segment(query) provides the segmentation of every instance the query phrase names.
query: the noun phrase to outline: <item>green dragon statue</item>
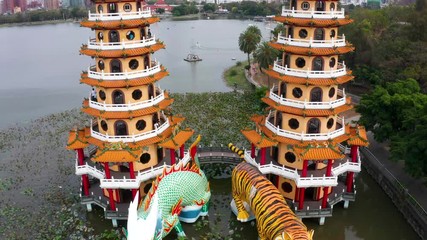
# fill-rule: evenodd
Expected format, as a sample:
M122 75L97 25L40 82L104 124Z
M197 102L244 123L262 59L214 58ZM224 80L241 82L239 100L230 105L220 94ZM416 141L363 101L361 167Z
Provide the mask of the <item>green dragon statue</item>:
M194 156L196 155L191 147L190 151L193 161L185 166L180 162L168 168L165 168L162 174L156 178L151 189L144 200L138 205L138 195L130 205L129 210L127 229L127 236L128 240L139 239L161 239L170 233L173 228L177 231L178 236L185 236L180 221L191 223L195 222L199 216L206 216L208 212L208 202L211 195L208 181L204 173L200 168L197 160Z

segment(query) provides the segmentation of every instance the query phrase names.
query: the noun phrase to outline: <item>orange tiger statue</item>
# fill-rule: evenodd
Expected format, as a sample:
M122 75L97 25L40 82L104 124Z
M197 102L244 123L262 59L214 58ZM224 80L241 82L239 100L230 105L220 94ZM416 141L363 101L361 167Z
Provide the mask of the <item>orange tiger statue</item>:
M242 162L233 169L232 176L232 194L237 210L237 219L242 222L249 221L249 214L244 205L244 202L248 204L256 219L258 232L259 236L261 240L312 240L314 232L313 230L308 231L306 226L296 216L288 206L285 199L271 182L263 176L261 172L253 166L246 162Z

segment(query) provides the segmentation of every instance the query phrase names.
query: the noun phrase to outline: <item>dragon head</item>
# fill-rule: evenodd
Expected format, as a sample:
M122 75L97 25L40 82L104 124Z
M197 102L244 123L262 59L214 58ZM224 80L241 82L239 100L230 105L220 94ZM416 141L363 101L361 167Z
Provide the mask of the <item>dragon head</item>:
M161 240L162 238L163 227L162 223L161 210L159 207L158 197L155 193L152 199L148 213L145 218L139 217L138 212L139 192L137 192L135 199L130 203L128 217L127 228L127 232L126 236L128 240Z

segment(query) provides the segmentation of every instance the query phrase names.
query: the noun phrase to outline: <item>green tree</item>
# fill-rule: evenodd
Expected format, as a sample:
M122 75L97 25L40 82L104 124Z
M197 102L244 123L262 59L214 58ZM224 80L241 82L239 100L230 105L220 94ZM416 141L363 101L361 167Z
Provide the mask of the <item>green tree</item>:
M427 132L424 125L427 124L427 95L422 93L419 85L415 79L408 79L403 81L398 81L385 84L385 87L378 86L369 94L364 95L356 109L361 114L360 123L374 133L375 140L382 142L390 139L392 157L395 159L403 159L408 172L417 177L427 174L427 163L423 163L427 156Z
M253 54L255 59L259 65L260 70L262 73L262 69L266 69L270 66L269 65L273 64L275 59L279 56L279 51L276 49L270 46L268 42L262 42L258 47ZM268 75L268 85L270 88L270 79Z
M215 12L217 9L217 5L213 3L208 3L204 5L203 6L203 11L206 12Z
M250 67L250 54L256 50L258 44L261 40L261 33L259 29L255 26L250 26L244 31L246 32L241 33L238 40L239 48L242 51L248 55L248 63Z
M161 8L157 8L156 11L157 14L161 14L165 13L165 9Z
M283 24L282 23L278 23L280 24L277 24L275 28L272 30L271 31L272 36L273 34L273 39L277 40L277 38L280 33L285 34L286 34L285 32L286 30Z

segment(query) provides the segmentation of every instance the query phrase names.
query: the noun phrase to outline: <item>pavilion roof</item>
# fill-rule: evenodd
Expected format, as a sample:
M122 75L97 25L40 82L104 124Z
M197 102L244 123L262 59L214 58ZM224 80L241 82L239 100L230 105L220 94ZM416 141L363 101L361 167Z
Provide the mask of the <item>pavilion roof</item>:
M163 146L162 147L176 150L178 149L194 134L194 130L188 128L178 132L177 134L173 135L159 143L159 146Z
M353 71L347 71L347 75L335 78L309 78L290 76L282 74L279 73L273 70L271 65L269 69L265 69L264 72L271 77L288 83L303 84L316 85L321 86L325 86L341 84L345 83L355 78L351 75Z
M303 116L313 117L326 116L338 114L344 112L353 108L353 106L351 103L351 97L347 97L346 99L346 103L343 105L335 108L325 109L306 109L287 106L282 105L274 101L270 98L267 96L263 98L262 97L262 101L267 104L271 107L279 111L292 114ZM269 94L268 92L267 95Z
M165 46L161 41L160 43L159 41L154 44L146 47L132 48L128 49L112 50L101 50L91 49L87 48L87 45L83 45L81 48L80 53L88 56L100 58L115 58L124 57L122 58L129 57L140 56L145 54L154 52L159 50L160 49L165 48Z
M286 25L292 25L304 27L337 27L349 24L353 22L353 20L348 18L348 16L345 17L347 18L341 19L325 19L303 18L298 18L281 16L277 16L273 18L275 21L280 22Z
M169 74L166 69L162 66L161 67L161 71L152 75L146 77L124 80L101 80L90 78L89 78L87 73L82 73L80 82L83 83L93 86L99 87L110 88L132 87L144 85L152 83L157 81L169 75Z
M347 141L348 144L350 145L365 146L365 147L369 145L366 130L363 126L358 125L354 127L350 126L350 137Z
M84 129L74 129L69 132L69 135L66 148L66 149L70 150L74 150L82 148L82 149L88 146L88 143L85 137L85 133Z
M93 157L92 160L98 162L131 162L138 161L142 153L142 148L138 147L139 148L131 148L125 143L119 142L115 142L117 143L113 143L105 144L103 148L98 148L97 151Z
M140 109L136 110L122 111L108 111L100 110L89 107L89 100L85 99L83 102L82 112L84 112L90 115L99 117L107 119L125 119L137 117L152 114L165 109L169 107L173 102L174 101L171 97L170 99L169 96L165 91L165 99L158 104L153 106Z
M257 148L261 148L275 146L277 145L277 141L270 139L266 136L254 130L248 129L243 129L245 130L241 130L242 134L248 139L248 141L255 145Z
M280 51L283 51L289 53L301 55L312 56L323 56L336 55L345 54L354 50L354 47L347 43L347 46L332 48L322 48L302 47L286 45L275 42L269 42L270 46Z
M81 27L88 27L94 29L99 29L114 30L119 29L136 28L141 27L152 24L161 20L157 17L151 17L149 18L131 19L125 20L103 21L90 21L86 19L80 22Z
M295 145L293 149L295 154L299 156L300 159L309 160L318 160L337 159L341 159L345 157L345 156L334 142L329 142L325 141L321 143L317 142L309 142L303 145Z

